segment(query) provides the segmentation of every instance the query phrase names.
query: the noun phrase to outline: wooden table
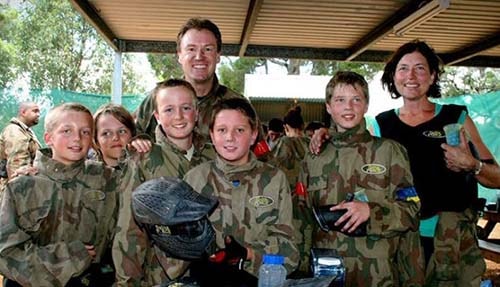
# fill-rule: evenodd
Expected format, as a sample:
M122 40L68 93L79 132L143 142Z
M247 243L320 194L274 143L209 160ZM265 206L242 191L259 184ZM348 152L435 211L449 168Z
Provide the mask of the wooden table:
M485 258L496 262L500 262L500 239L489 239L488 237L495 227L497 223L500 223L500 212L485 210L483 213L483 219L486 220L486 224L480 233L478 233L479 241L478 243L484 257Z
M486 224L483 229L483 234L481 239L487 240L490 234L493 230L494 229L496 224L500 222L500 213L496 211L492 211L486 210L483 213L483 219L486 220Z

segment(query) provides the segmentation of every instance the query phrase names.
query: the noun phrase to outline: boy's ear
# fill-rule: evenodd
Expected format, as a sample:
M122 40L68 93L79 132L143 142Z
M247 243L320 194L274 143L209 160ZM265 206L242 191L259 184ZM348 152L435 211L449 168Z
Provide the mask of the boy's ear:
M44 135L44 140L47 146L51 146L52 144L52 137L51 133L45 132Z

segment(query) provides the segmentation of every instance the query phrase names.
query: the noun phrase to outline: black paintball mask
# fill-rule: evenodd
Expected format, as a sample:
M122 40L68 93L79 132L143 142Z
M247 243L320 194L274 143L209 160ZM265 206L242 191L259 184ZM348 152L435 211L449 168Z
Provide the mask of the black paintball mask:
M174 177L162 177L147 181L138 186L132 194L132 208L134 217L139 226L144 229L153 243L168 256L186 260L196 260L214 253L216 249L214 229L207 218L219 203L216 198L204 196L193 190L191 186L182 180Z
M324 205L322 206L314 207L313 212L316 220L320 227L324 232L335 231L341 232L347 235L355 237L360 236L366 236L367 233L366 228L366 222L361 224L351 233L344 232L341 230L345 224L345 223L335 227L335 222L347 211L346 209L331 211L329 209L335 205Z

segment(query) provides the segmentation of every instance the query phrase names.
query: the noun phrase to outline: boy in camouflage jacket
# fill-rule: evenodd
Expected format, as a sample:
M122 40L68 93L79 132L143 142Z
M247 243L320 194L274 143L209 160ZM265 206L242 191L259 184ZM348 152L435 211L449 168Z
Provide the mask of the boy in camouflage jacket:
M285 256L285 267L289 273L297 267L298 256L293 237L294 232L292 224L291 196L288 182L282 171L268 164L258 161L249 148L256 140L258 131L255 109L244 99L235 98L222 101L215 106L209 126L211 138L217 152L217 156L215 160L204 163L192 169L186 174L185 179L194 189L203 194L218 197L219 205L209 218L216 232L216 240L218 248L226 251L225 258L211 257L211 261L223 264L229 262L239 262L241 268L256 277L265 253L277 253ZM238 249L243 252L237 254L230 254L234 249ZM239 248L228 248L228 242L238 246Z
M116 223L118 200L116 191L119 178L113 170L100 163L85 160L92 140L93 119L90 110L79 104L67 103L59 106L50 111L46 118L44 139L50 148L37 152L34 164L39 174L20 176L8 183L0 209L1 218L0 231L0 271L11 286L85 286L84 283L95 284L95 271L106 248L110 245Z
M149 241L146 233L140 229L133 218L131 206L131 194L135 188L145 181L163 176L173 176L182 178L186 172L195 166L215 157L215 152L210 144L205 142L202 137L197 135L194 131L197 116L195 91L187 81L176 79L170 79L159 83L153 91L155 110L154 115L160 124L156 127L156 143L152 145L146 153L131 153L121 166L123 174L122 181L124 188L121 194L118 230L113 243L113 260L115 264L118 286L152 286L167 282L184 274L188 266L188 262L168 257Z
M312 247L335 249L343 258L347 270L346 286L419 286L423 281L423 260L418 239L418 213L420 206L419 199L413 187L407 154L402 146L391 140L372 137L366 129L364 115L368 108L368 85L361 75L351 72L338 72L326 86L326 107L333 120L330 130L331 138L326 142L320 155L306 155L300 177L300 182L307 187L307 192L298 193L309 212L320 206L335 204L329 211L347 210L335 223L337 230L323 231L316 226L312 230ZM366 223L366 235L354 237L352 233ZM354 201L345 201L347 194L354 194ZM302 250L302 254L308 254L308 250ZM308 257L302 259L308 263Z

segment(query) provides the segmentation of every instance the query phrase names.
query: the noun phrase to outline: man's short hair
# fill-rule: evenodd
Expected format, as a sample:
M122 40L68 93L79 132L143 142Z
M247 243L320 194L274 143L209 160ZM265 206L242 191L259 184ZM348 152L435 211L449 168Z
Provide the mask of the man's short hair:
M181 46L180 46L182 38L187 32L192 29L201 30L205 29L209 31L213 34L216 39L217 47L217 52L220 53L222 48L222 38L221 33L219 29L216 24L211 21L207 19L199 18L190 18L181 28L177 36L177 51L181 51Z
M93 121L92 114L88 108L81 104L77 103L64 103L55 107L49 111L45 119L44 129L46 133L52 132L55 127L64 119L60 118L60 115L64 112L70 111L81 112L88 114L91 121Z
M271 131L282 133L284 132L284 121L278 118L273 118L269 121L268 126L268 130Z

